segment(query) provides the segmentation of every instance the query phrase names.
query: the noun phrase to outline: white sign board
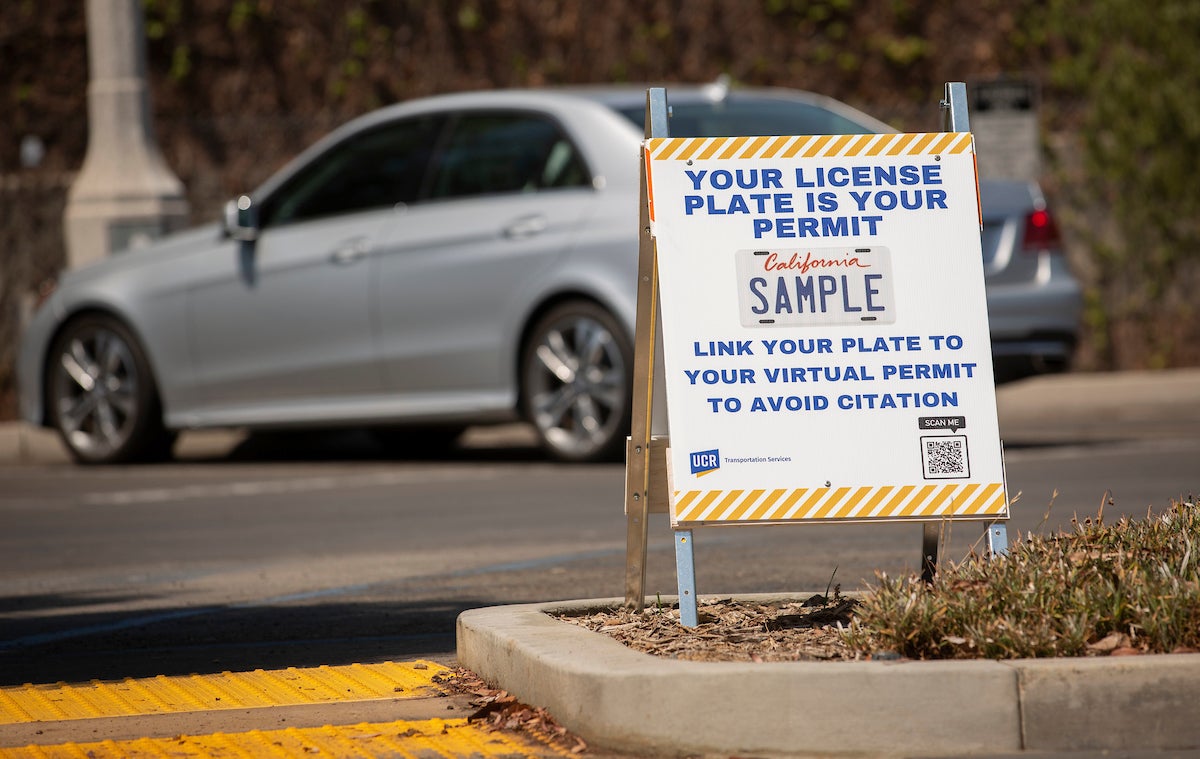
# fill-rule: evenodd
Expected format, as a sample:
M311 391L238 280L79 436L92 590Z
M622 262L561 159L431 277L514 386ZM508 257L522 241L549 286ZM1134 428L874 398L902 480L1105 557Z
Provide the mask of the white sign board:
M670 442L671 513L673 525L849 520L1007 519L980 241L980 215L973 140L969 133L874 135L648 139L645 144L652 229L657 247Z

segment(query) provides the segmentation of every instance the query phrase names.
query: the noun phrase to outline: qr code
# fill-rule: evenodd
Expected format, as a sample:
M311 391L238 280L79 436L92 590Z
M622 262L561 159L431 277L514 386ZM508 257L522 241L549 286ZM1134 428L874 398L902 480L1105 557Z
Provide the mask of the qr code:
M922 459L925 479L958 478L969 478L969 465L966 436L928 436L921 438Z

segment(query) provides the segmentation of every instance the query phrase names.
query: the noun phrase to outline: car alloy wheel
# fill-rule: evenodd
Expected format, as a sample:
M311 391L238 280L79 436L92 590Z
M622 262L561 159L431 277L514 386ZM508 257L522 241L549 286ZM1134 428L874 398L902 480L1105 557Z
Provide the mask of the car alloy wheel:
M534 425L544 448L555 458L568 461L591 461L612 459L622 452L629 427L632 350L623 330L608 312L593 303L579 301L559 305L547 312L531 330L523 352L522 369L522 404L525 415Z
M56 340L49 356L47 391L53 422L73 457L82 463L113 463L169 456L172 438L162 427L161 412L148 365L136 342L126 328L114 319L103 316L87 316L70 323Z

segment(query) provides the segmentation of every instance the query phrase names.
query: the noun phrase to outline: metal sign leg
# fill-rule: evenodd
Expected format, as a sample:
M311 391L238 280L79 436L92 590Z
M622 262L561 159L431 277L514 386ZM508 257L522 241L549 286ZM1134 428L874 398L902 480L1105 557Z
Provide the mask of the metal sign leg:
M921 576L924 583L932 583L937 571L940 537L940 524L932 522L925 522L923 526L922 557L921 564L922 569Z
M1002 522L994 522L988 525L987 536L987 543L991 558L1008 555L1008 541L1006 524Z
M631 421L631 434L627 448L625 507L627 518L627 542L625 607L640 613L644 608L648 533L649 495L651 488L649 461L650 442L654 434L665 432L665 414L661 414L659 407L665 408L665 389L657 404L653 398L662 370L655 365L658 350L657 299L658 284L654 243L651 234L645 161L640 161L641 193L639 220L639 259ZM668 135L666 90L662 88L647 89L645 137L664 137Z
M698 623L698 616L695 575L695 566L693 546L694 542L692 531L688 530L675 531L675 541L680 619L681 624L685 627L696 627Z

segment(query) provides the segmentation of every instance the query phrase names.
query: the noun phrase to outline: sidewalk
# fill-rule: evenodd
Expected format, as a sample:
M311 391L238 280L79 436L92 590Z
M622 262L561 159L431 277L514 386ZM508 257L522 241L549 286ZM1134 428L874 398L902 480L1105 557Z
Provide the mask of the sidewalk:
M478 609L462 613L458 623L458 662L526 702L546 707L565 727L602 746L642 754L787 755L906 757L988 755L1115 756L1141 755L1200 756L1200 654L1013 661L900 661L756 663L679 661L636 652L604 635L552 618L547 612L585 609L620 603L620 598Z
M1151 372L1073 373L1040 377L1001 386L996 391L1001 436L1007 442L1047 442L1113 439L1129 436L1195 437L1200 434L1200 367Z

